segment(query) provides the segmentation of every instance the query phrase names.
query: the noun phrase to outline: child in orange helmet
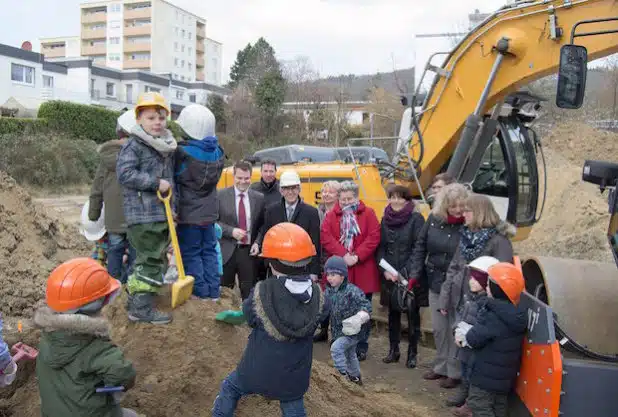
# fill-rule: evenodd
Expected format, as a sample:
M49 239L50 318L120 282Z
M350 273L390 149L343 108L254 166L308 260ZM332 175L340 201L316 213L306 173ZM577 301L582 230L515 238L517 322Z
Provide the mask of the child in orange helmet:
M474 352L473 363L469 374L470 386L467 402L472 416L493 417L508 417L508 397L520 368L523 340L527 327L527 312L519 306L520 297L525 287L522 271L516 266L510 263L500 262L488 268L487 297L479 301L476 323L472 326L464 321L459 323L455 332L456 343L461 347L470 347Z
M136 413L131 410L121 408L117 401L119 395L133 386L136 374L133 364L125 358L121 349L111 342L109 322L99 313L119 292L121 283L109 275L106 269L91 258L77 258L61 264L48 277L46 293L46 306L37 310L34 317L35 326L42 331L36 367L41 403L41 413L43 417L60 416L85 417L95 416L108 417L137 417ZM99 392L105 388L109 391Z

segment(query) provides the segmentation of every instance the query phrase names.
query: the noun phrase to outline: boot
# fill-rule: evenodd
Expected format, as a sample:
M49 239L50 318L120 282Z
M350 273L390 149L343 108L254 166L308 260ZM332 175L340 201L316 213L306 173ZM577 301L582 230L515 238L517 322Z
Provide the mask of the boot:
M472 411L465 402L462 406L457 408L453 410L453 414L457 417L473 417L473 415Z
M443 379L441 380L439 384L441 388L447 389L451 389L456 387L460 384L461 380L448 377L449 378Z
M399 344L393 343L392 343L388 354L383 360L384 363L388 363L399 362L400 357Z
M158 311L154 308L155 300L155 294L148 292L139 292L129 296L128 307L128 317L131 322L144 322L154 324L167 324L171 322L172 318L171 314Z
M460 387L456 394L452 397L446 400L446 405L450 407L460 407L464 405L466 401L468 394L469 383L463 379Z
M417 363L417 353L416 346L414 345L409 345L408 348L408 352L407 356L406 367L412 369L416 367Z

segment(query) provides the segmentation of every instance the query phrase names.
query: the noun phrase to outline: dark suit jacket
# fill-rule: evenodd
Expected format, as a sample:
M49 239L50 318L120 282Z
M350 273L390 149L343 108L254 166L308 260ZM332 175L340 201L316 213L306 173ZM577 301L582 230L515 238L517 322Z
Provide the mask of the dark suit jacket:
M310 274L320 275L320 255L321 251L320 236L320 222L318 210L312 206L305 203L301 200L296 206L290 222L300 226L309 234L313 243L316 248L317 255L313 259L308 268ZM263 231L257 242L261 248L263 237L268 230L275 225L283 222L287 222L287 213L285 207L285 201L283 197L278 202L270 204L266 209Z
M238 227L238 217L236 212L235 195L235 191L233 186L218 190L219 214L218 223L222 229L222 237L220 242L223 264L228 262L237 246L237 242L232 235L233 229ZM264 221L264 198L262 194L252 190L247 190L250 207L251 223L250 227L251 239L250 245L260 238Z

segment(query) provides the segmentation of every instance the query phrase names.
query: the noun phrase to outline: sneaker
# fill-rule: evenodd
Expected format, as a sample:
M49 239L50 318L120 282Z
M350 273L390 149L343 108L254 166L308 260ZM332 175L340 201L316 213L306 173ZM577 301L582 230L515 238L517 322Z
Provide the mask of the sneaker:
M361 376L354 376L348 375L348 379L352 382L360 386L364 385L363 384L362 381Z

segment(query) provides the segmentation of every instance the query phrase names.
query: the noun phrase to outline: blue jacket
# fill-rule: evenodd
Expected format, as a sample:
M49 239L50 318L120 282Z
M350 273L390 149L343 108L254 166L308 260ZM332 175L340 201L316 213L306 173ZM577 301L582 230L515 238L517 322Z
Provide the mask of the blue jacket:
M217 241L216 245L216 249L218 264L218 275L221 276L223 275L223 263L221 249L220 240L222 237L222 230L221 226L217 223L215 223L215 233Z
M484 390L497 393L510 393L520 367L523 340L527 329L527 315L525 310L506 301L484 297L479 302L479 307L476 324L469 330L466 336L467 342L474 351L474 359L471 372L470 383Z
M302 303L286 289L282 280L275 277L256 283L249 296L243 303L243 312L252 330L242 358L237 368L237 372L244 390L270 399L282 401L292 401L303 397L309 387L313 350L313 335L319 323L326 318L328 311L327 301L317 284L313 284L312 297L308 303Z
M332 339L333 341L340 337L344 336L343 331L343 321L363 310L371 314L372 308L371 302L367 299L364 293L360 288L353 284L348 282L346 277L343 282L338 288L334 288L328 285L325 293L327 298L331 304L331 311L330 320ZM362 326L361 332L354 337L359 337L369 329L370 323L368 322Z
M118 156L116 172L120 183L123 188L123 205L125 217L128 225L162 222L166 221L164 204L158 198L157 193L160 179L168 180L173 190L174 152L162 154L149 145L136 134L132 134L127 142L121 149Z
M221 176L224 165L224 152L218 144L216 137L208 137L201 140L187 140L179 143L176 153L175 177L178 199L178 222L182 224L201 225L211 224L218 219L218 202L216 186Z
M11 357L8 345L4 341L2 334L3 324L1 317L0 318L0 370L4 370L7 367L11 360Z

